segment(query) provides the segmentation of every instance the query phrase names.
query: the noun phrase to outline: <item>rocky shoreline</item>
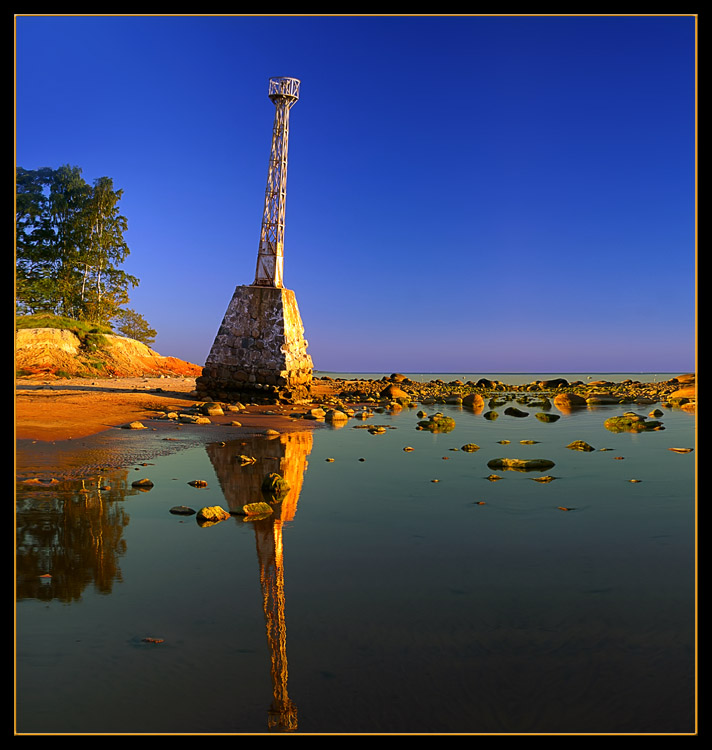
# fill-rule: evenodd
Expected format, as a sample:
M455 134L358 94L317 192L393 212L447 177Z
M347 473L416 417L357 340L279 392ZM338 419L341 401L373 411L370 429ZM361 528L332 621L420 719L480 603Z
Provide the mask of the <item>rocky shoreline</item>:
M294 404L205 402L198 399L194 378L36 379L23 379L16 382L16 468L26 476L40 466L43 474L60 474L70 464L72 473L98 465L122 466L140 456L146 459L176 445L173 431L180 430L180 441L204 443L237 439L247 436L311 430L326 426L343 426L352 420L365 428L374 414L431 404L462 406L489 420L498 417L497 407L504 407L503 413L513 416L529 416L519 406L538 409L536 419L551 421L559 418L556 413L603 404L640 405L658 404L695 414L696 404L695 375L685 374L664 382L569 382L562 379L514 385L483 379L476 382L446 381L416 382L396 373L377 380L322 377L313 380L310 403ZM417 429L446 430L447 425L424 422Z
M266 429L281 419L281 429L296 419L313 419L314 411L338 412L349 418L359 406L389 409L420 403L460 405L482 411L486 405L504 405L509 401L520 404L547 401L559 410L607 404L661 404L696 413L695 374L684 374L663 382L647 383L630 380L617 383L608 381L570 382L562 378L519 385L511 385L482 378L476 382L459 380L418 382L396 373L377 380L322 377L313 380L309 402L297 404L284 404L256 396L250 403L205 401L201 399L193 378L115 378L100 380L84 379L21 379L16 382L16 434L18 438L57 440L88 436L107 429L138 421L143 417L179 419L185 422L230 423L239 428L246 417L251 428Z
M364 402L389 400L402 403L413 401L423 402L460 404L472 406L492 398L503 399L507 393L521 403L530 398L542 397L550 398L555 406L566 409L601 404L651 404L658 403L678 407L694 413L696 406L695 373L682 374L667 381L650 383L632 380L617 382L602 380L588 382L567 380L563 378L531 382L523 385L511 385L482 378L475 382L455 380L451 381L436 380L422 383L411 380L402 374L395 373L379 380L345 380L326 377L320 380L332 383L335 396L344 401Z

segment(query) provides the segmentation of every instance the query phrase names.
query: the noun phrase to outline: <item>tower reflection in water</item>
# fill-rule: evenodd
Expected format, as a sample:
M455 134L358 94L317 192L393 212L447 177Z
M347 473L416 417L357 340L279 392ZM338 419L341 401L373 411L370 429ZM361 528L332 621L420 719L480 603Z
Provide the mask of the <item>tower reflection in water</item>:
M293 432L281 434L270 439L262 438L234 443L208 445L207 451L220 483L228 508L232 512L239 512L244 505L264 500L261 488L264 476L276 472L283 476L289 484L289 492L277 503L272 504L273 512L269 517L250 521L254 526L267 635L271 659L271 673L273 688L273 701L268 714L268 729L280 732L288 732L297 730L297 709L289 697L287 687L288 672L286 642L283 530L284 524L294 519L310 452L313 444L312 432ZM241 456L246 456L255 461L245 462Z

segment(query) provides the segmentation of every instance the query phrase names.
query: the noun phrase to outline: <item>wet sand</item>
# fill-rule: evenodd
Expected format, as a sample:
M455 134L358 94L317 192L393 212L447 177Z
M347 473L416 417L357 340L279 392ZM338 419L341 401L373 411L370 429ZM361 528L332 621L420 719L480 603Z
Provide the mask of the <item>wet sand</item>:
M232 440L271 429L283 432L318 428L319 422L292 417L306 410L307 406L264 406L250 405L242 412L210 417L211 425L182 424L156 419L158 411L186 411L196 403L194 378L170 378L63 379L57 380L17 379L16 384L15 419L17 477L21 480L39 476L83 476L104 468L112 468L142 461L198 443ZM316 385L317 395L327 397L332 389L325 383ZM138 421L145 425L145 430L122 429L125 425ZM241 427L231 426L237 420Z

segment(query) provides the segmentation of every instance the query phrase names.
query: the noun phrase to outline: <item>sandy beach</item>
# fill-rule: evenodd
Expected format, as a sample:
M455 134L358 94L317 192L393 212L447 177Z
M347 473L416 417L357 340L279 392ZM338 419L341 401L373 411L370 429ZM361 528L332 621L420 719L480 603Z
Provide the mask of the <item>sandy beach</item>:
M172 378L68 379L56 380L18 379L16 385L15 419L16 439L49 442L84 438L149 417L157 411L184 411L196 402L194 378ZM252 431L273 426L281 431L293 427L293 420L286 415L303 411L306 407L273 408L276 413L265 415L266 407L249 406L239 414L241 424ZM229 424L236 416L212 417L211 422ZM314 387L318 395L327 395L330 389L327 384L319 384Z
M16 380L15 423L16 445L15 459L16 477L21 480L80 477L110 468L145 461L188 444L232 440L273 429L281 433L317 429L324 422L298 418L309 406L264 406L248 405L236 415L230 412L220 416L211 416L209 425L175 424L174 420L155 419L160 412L184 412L194 406L197 400L194 393L195 380L191 378L142 378ZM326 399L332 389L326 384L316 384L315 391ZM141 422L147 429L120 429L133 422Z

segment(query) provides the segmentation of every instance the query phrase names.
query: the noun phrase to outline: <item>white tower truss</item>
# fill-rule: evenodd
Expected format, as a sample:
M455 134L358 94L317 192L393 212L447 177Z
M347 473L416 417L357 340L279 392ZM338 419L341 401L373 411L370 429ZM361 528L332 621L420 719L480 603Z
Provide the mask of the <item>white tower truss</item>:
M270 78L268 95L276 108L273 128L272 141L257 263L254 285L283 288L283 255L286 197L287 165L289 125L289 110L298 101L300 83L299 79L287 77Z

